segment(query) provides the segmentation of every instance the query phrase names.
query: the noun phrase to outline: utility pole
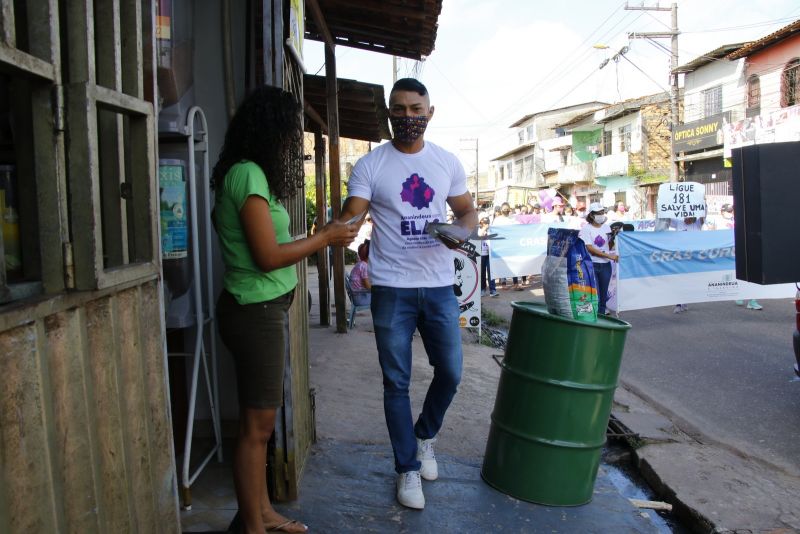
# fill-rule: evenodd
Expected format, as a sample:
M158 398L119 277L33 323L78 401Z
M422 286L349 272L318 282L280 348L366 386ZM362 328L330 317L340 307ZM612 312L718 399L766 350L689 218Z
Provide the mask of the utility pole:
M392 56L392 60L393 80L393 84L397 82L397 56Z
M463 138L459 140L463 143L468 142L474 142L475 160L475 201L476 209L479 205L478 197L479 189L479 173L478 169L479 153L478 151L479 147L479 142L478 138L467 138L465 139ZM471 150L471 146L470 148L462 148L462 150Z
M628 34L629 39L646 38L644 39L669 38L671 41L670 95L671 113L671 132L673 132L679 123L679 106L678 99L679 93L678 78L678 74L675 72L678 66L678 38L679 32L678 28L677 3L672 2L671 7L662 7L657 3L655 7L637 6L628 6L626 2L625 10L658 11L671 11L671 32L634 32ZM678 165L674 155L674 149L671 149L670 181L674 182L678 181L679 172Z

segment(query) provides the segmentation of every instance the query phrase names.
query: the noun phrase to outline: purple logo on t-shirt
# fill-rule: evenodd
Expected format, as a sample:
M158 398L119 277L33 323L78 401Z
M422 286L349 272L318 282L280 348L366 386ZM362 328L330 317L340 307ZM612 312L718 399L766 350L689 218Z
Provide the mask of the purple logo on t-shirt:
M401 200L409 203L418 209L428 208L435 194L434 190L426 184L424 179L415 173L404 181L401 193Z
M601 235L595 236L594 243L597 247L601 248L605 245L606 241Z

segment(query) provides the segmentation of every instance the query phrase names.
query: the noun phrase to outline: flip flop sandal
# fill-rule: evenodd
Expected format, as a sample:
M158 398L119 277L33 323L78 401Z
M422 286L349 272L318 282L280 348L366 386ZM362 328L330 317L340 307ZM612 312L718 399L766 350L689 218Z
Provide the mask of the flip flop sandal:
M266 532L292 532L285 528L295 524L301 524L296 520L288 520L288 521L272 526L266 527ZM307 525L303 524L301 526L305 527L305 531L309 531Z

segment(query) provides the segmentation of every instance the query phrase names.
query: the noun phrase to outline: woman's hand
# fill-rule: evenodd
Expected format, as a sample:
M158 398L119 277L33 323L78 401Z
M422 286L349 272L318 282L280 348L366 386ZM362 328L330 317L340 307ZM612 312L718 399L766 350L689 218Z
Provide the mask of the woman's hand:
M619 260L619 255L617 254L607 254L606 257L610 260L616 262L620 261Z
M333 221L327 224L322 228L321 232L324 236L325 240L328 245L342 246L346 246L353 242L358 233L358 224L347 224L343 222Z

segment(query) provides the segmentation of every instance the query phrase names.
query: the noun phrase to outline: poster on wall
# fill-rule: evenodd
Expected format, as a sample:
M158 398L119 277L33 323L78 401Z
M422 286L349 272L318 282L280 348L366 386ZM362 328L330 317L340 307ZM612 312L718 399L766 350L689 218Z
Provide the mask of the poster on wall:
M177 160L160 160L159 167L160 215L162 255L163 259L180 259L188 256L188 238L186 194L186 183L183 163Z
M688 217L706 217L705 185L694 182L672 182L659 185L657 201L657 212L656 217L660 219L676 219Z
M289 44L297 54L299 58L303 59L303 46L304 24L304 0L290 0L289 27Z
M480 328L481 324L481 304L479 267L478 263L480 259L479 250L480 243L473 241L468 241L461 244L457 249L453 250L454 280L454 291L459 304L460 314L459 323L461 327Z

